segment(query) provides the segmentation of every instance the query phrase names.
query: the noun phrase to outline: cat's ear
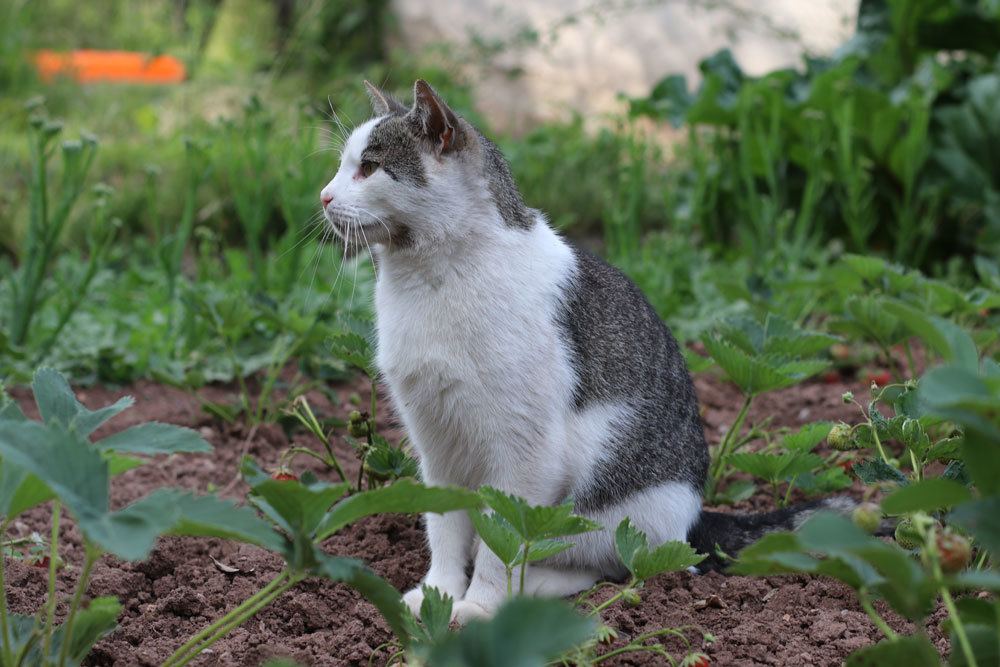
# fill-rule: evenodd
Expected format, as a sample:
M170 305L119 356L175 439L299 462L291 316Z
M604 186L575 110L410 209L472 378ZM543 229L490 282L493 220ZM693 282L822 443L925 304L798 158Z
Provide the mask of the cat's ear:
M414 85L414 106L409 112L416 132L428 139L435 148L439 156L460 147L462 140L462 129L456 114L451 110L425 80L417 80Z
M365 79L364 84L370 99L373 110L376 116L393 115L404 115L408 110L403 104Z

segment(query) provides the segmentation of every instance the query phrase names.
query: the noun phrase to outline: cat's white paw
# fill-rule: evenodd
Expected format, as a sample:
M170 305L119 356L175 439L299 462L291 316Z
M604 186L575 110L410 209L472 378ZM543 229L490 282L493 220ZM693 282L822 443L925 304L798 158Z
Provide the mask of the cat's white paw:
M492 612L480 605L476 603L465 600L459 600L454 603L452 614L452 620L463 626L470 621L476 619L485 619L492 616Z
M418 586L403 595L403 602L407 607L415 616L419 617L421 606L425 597L422 588Z

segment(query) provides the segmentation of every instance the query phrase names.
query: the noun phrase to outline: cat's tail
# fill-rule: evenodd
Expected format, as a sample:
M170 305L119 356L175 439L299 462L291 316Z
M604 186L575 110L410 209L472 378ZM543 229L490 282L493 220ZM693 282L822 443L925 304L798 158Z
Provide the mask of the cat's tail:
M858 504L844 495L799 504L769 512L746 514L716 512L703 510L697 522L689 532L688 541L698 552L709 556L697 566L701 572L724 569L729 563L729 559L736 557L740 550L771 532L795 530L818 511L831 511L848 515Z

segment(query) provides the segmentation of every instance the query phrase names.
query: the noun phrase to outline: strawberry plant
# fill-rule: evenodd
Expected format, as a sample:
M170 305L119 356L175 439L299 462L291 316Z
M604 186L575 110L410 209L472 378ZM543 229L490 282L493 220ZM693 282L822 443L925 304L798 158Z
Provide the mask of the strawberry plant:
M41 369L34 375L33 390L41 421L28 420L15 403L9 401L0 406L0 540L15 519L30 508L52 501L51 534L48 553L40 559L48 568L48 596L36 617L7 613L5 590L0 596L0 654L4 665L32 664L49 665L78 664L93 643L114 627L121 607L113 598L96 598L84 609L82 601L94 563L107 553L126 560L143 560L160 534L193 534L244 535L249 542L267 541L267 526L258 524L252 513L210 496L200 497L172 489L161 489L119 510L110 510L109 479L113 475L144 463L138 456L210 451L210 446L192 430L154 422L140 424L92 442L89 438L99 426L129 407L133 400L127 397L96 411L79 404L63 377L50 369ZM85 558L64 624L54 623L56 601L55 578L59 562L59 529L63 511L71 514L83 536ZM3 586L3 565L0 557L0 590Z
M746 318L731 319L722 325L716 334L705 338L703 342L710 356L725 373L728 379L738 386L745 398L735 419L712 454L706 491L709 502L716 502L719 497L719 484L732 467L731 456L760 434L754 429L744 436L742 429L754 398L763 393L791 386L821 372L828 366L828 361L816 357L837 340L829 335L800 329L781 317L768 314L762 321Z

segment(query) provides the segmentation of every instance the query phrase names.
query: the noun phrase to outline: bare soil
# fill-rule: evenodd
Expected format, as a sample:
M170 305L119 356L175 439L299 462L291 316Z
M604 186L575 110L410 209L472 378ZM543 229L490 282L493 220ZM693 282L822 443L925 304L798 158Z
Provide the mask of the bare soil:
M619 634L616 647L638 634L664 627L679 628L718 665L840 665L848 654L881 638L847 587L830 580L802 576L754 578L716 574L677 573L656 578L643 589L641 606L613 605L604 618ZM280 559L258 548L215 539L162 538L147 562L127 563L106 556L95 568L88 595L116 595L125 607L117 630L100 642L85 664L96 666L157 665L183 641L258 590L281 569ZM251 454L264 466L274 466L290 440L280 426L268 425L253 429L244 424L226 424L202 411L200 398L220 402L232 397L231 387L208 387L192 394L148 381L118 389L95 387L79 391L80 400L94 408L129 393L137 403L96 435L113 432L138 422L157 420L196 428L215 448L214 454L170 456L128 472L112 481L112 501L117 508L166 485L242 498L247 487L235 476L241 456ZM201 667L258 665L273 657L287 657L304 665L335 666L386 664L391 634L373 607L343 585L312 579L302 583L202 655L195 663ZM426 570L428 555L419 518L387 515L361 521L329 539L324 546L330 552L361 558L397 588L405 590L415 585ZM843 404L840 397L847 389L862 397L867 389L859 382L815 382L759 398L751 413L751 422L772 417L771 427L802 425L816 420L856 420L855 408ZM695 378L709 440L716 443L739 409L740 397L733 387L707 374ZM35 613L45 597L46 571L19 559L6 558L9 603L15 612ZM61 535L63 566L58 589L62 599L69 597L83 559L80 535L71 521L64 521ZM358 396L367 396L367 380L334 388L333 402L315 391L309 398L319 417L347 416ZM43 506L14 523L8 538L48 532L49 508ZM664 658L647 653L618 656L606 663L615 665L664 664ZM773 507L770 495L763 490L734 509L755 512ZM349 476L358 474L358 463L348 443L339 440L335 445ZM384 405L380 411L381 431L395 441L402 435ZM13 393L31 417L34 407L26 390ZM946 647L937 626L939 611L928 628L941 650ZM319 443L296 432L296 443L319 448ZM911 632L911 626L888 613L892 626ZM678 639L666 642L679 658L685 647ZM241 569L239 573L225 574L212 560ZM861 498L860 482L846 492ZM299 470L310 467L306 459L298 459Z

